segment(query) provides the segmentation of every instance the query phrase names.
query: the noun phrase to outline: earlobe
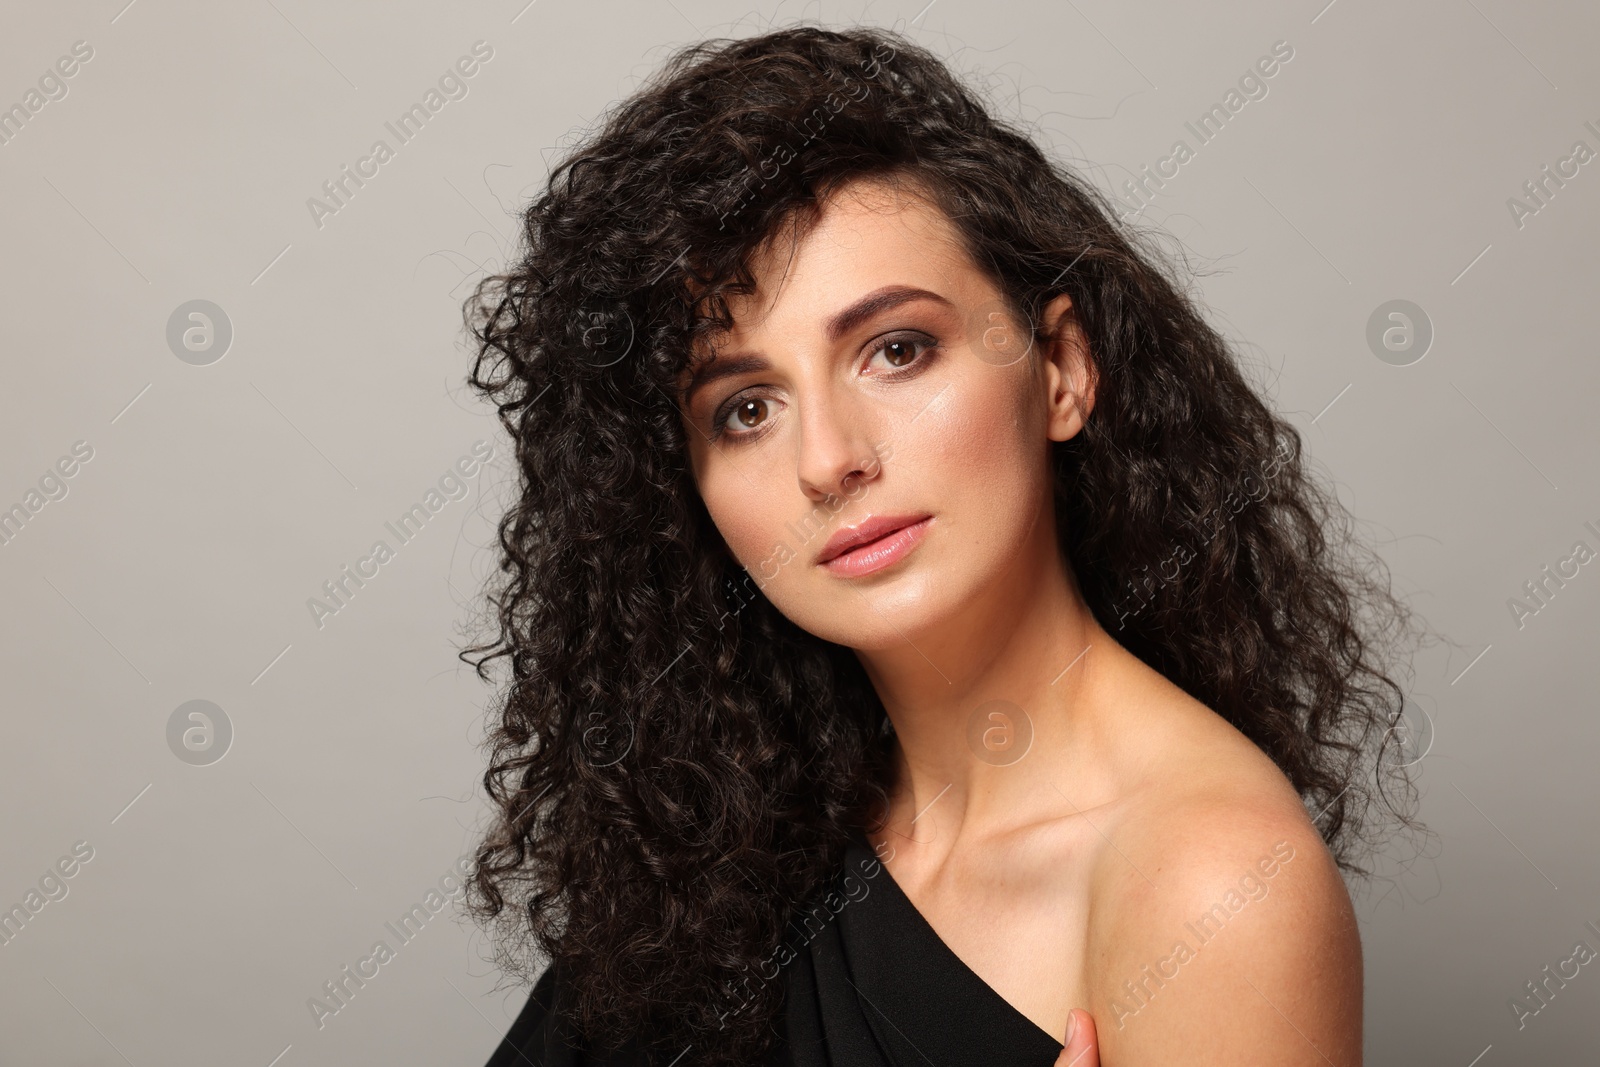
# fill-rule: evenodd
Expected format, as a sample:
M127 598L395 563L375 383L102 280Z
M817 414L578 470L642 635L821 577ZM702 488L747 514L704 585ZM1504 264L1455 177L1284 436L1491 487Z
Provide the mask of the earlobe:
M1050 423L1049 438L1054 441L1066 441L1079 432L1087 421L1088 409L1076 393L1065 392L1053 403Z

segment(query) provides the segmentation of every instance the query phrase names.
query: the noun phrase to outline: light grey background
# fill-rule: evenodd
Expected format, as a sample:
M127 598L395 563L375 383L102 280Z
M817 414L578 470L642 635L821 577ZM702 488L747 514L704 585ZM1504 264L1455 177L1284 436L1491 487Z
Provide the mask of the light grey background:
M1565 1064L1597 1049L1600 962L1588 964L1520 1031L1508 1003L1582 941L1600 950L1596 762L1600 562L1590 562L1520 627L1507 601L1600 529L1595 328L1600 161L1589 163L1520 227L1506 202L1581 141L1600 152L1599 14L1593 4L1466 0L1116 4L945 0L767 7L711 2L236 3L7 4L0 34L0 107L16 103L80 40L93 55L0 151L4 363L0 391L0 507L11 507L79 440L94 454L0 551L4 670L0 749L0 907L11 907L79 840L95 853L0 953L0 1060L7 1064L482 1064L526 996L497 985L481 934L442 911L319 1030L306 1001L368 951L476 840L484 690L457 660L512 469L493 419L462 384L470 359L458 311L475 275L505 262L521 204L572 140L678 45L708 35L744 36L798 18L901 26L988 86L997 105L1109 188L1158 158L1278 40L1295 54L1140 216L1189 252L1214 320L1241 345L1419 609L1450 639L1418 660L1413 703L1433 730L1421 768L1430 847L1396 846L1374 891L1362 894L1368 1064ZM359 157L479 39L494 56L320 228L306 202ZM1368 316L1396 298L1420 305L1436 334L1424 359L1395 367L1368 349ZM404 546L385 530L481 439L496 446L489 468ZM197 767L168 748L168 719L188 700L214 701L234 731L224 759ZM168 347L168 317L192 299L220 306L234 334L222 359L197 367ZM381 538L396 556L319 629L306 601Z

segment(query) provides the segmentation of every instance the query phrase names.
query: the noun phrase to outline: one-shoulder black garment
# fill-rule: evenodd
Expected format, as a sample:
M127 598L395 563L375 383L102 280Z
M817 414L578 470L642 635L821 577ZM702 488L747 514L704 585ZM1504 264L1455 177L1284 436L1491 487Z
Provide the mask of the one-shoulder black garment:
M831 883L792 922L787 944L794 953L772 979L786 984L779 1039L774 1045L763 1067L1037 1067L1051 1067L1064 1045L1007 1002L948 947L891 878L859 831L847 846L843 866ZM567 992L551 966L536 981L528 1002L485 1067L642 1067L644 1060L635 1042L608 1054L594 1052L568 1023ZM692 1047L674 1065L688 1067L697 1061Z

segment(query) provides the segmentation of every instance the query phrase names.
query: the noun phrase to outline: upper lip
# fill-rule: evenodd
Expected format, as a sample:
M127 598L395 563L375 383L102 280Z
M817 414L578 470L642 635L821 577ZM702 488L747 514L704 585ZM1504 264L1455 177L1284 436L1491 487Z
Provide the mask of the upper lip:
M817 563L824 563L856 547L873 541L930 517L925 514L870 516L857 525L841 527L826 543L817 559Z

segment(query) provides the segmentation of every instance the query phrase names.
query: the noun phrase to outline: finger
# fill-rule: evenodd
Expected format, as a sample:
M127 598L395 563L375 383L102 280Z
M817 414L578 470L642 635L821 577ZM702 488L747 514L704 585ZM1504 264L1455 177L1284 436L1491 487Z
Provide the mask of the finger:
M1073 1009L1070 1015L1071 1034L1053 1067L1099 1067L1097 1036L1093 1018L1087 1010Z

